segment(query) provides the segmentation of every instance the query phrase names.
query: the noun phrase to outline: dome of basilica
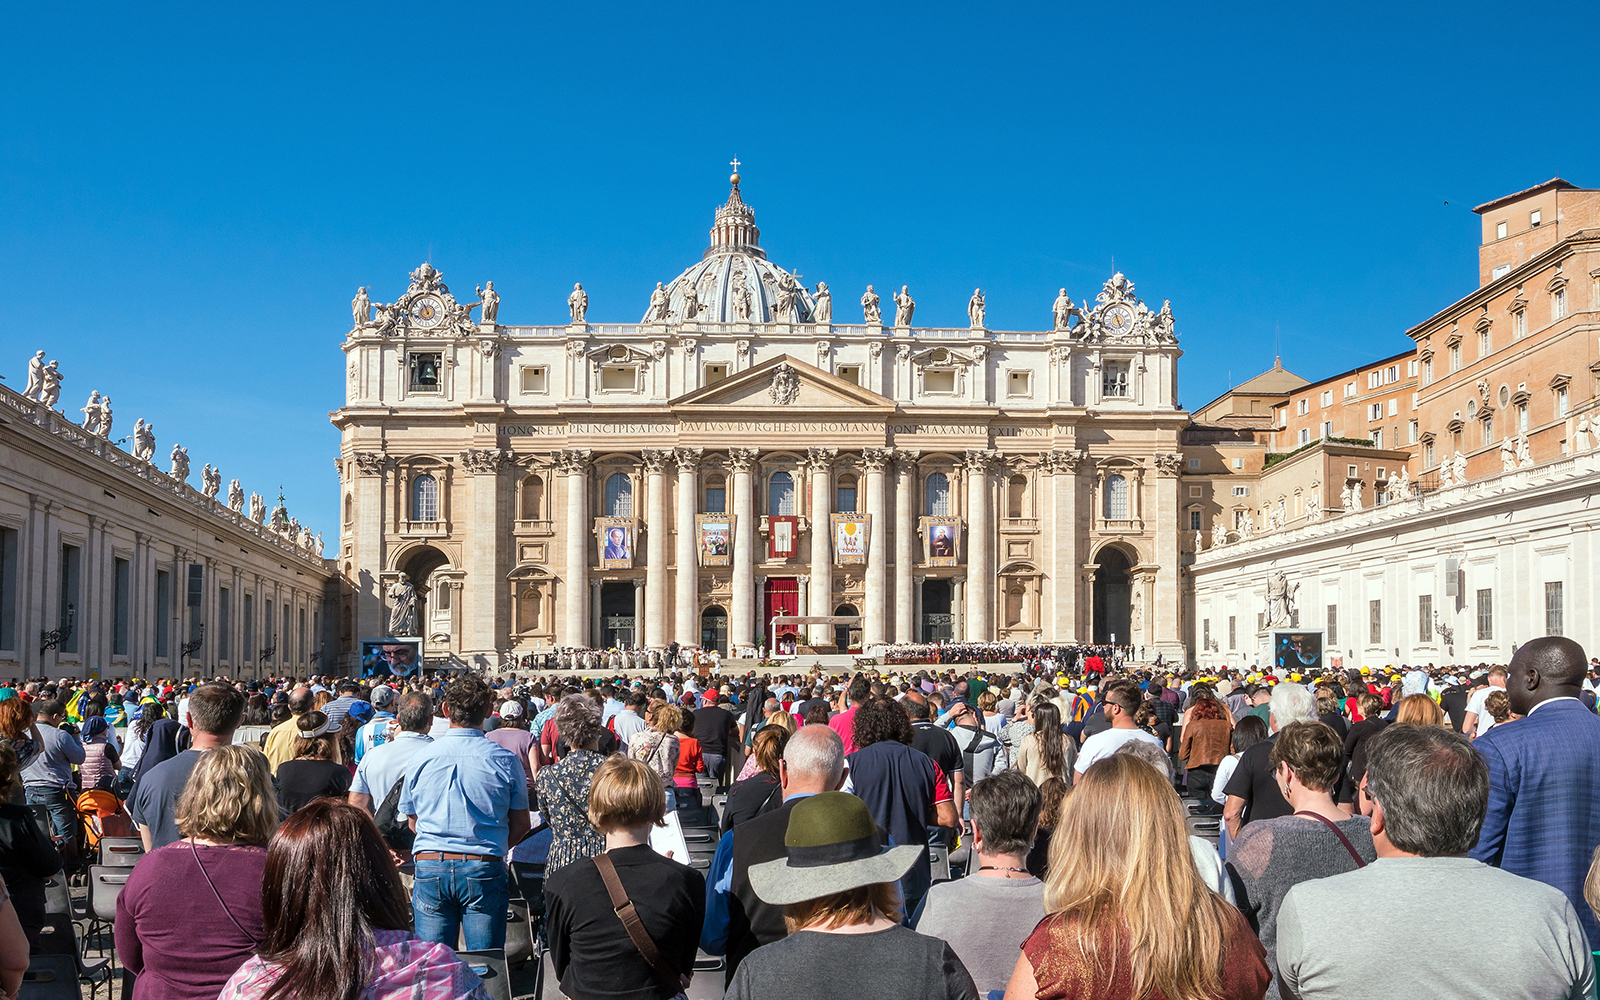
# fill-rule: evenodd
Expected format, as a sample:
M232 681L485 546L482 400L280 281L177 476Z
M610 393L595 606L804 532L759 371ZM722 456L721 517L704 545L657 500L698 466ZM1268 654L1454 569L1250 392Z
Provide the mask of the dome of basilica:
M709 246L699 261L666 285L658 283L643 323L796 323L812 321L814 303L810 292L799 283L798 277L769 262L760 244L753 211L741 198L738 173L730 177L732 188L727 202L717 209Z

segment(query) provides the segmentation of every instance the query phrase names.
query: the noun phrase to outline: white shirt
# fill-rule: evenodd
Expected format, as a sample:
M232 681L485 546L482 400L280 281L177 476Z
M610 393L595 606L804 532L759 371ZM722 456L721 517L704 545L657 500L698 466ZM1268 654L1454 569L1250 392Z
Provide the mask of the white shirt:
M1210 794L1213 801L1220 805L1225 805L1227 796L1225 790L1228 781L1236 769L1241 755L1231 753L1220 762L1213 782Z
M1162 745L1157 737L1140 729L1127 729L1111 728L1089 737L1084 743L1079 753L1074 769L1076 773L1082 774L1095 762L1111 755L1124 744L1136 740L1142 740L1158 747Z
M1506 690L1503 686L1491 686L1474 692L1465 711L1475 713L1477 718L1477 727L1474 736L1479 736L1488 731L1494 721L1485 708L1486 699L1494 692Z

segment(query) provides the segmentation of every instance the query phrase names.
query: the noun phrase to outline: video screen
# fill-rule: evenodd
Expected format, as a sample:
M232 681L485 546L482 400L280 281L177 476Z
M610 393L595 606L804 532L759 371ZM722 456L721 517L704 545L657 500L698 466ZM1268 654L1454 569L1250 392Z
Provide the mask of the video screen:
M1322 634L1318 632L1283 631L1274 633L1274 664L1280 679L1291 673L1319 673L1323 667L1323 655Z
M417 672L422 662L421 639L378 638L362 641L362 676L408 676Z

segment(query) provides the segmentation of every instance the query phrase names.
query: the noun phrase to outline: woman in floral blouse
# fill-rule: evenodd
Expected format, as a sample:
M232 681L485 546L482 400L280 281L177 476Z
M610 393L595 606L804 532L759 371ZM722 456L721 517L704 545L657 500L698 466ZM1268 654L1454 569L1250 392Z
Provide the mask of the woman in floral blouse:
M576 861L598 855L604 851L604 838L588 819L588 800L592 777L606 758L597 749L603 731L598 714L589 698L577 694L564 697L558 706L553 720L561 739L572 749L555 764L541 767L534 778L540 810L552 829L553 837L546 867L547 872L553 872Z

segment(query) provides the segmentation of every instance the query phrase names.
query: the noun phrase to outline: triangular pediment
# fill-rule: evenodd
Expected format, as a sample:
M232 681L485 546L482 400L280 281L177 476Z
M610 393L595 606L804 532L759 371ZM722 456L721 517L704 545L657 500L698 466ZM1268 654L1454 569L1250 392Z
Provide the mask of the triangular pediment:
M892 411L896 404L890 399L787 355L783 355L672 400L669 404L673 409L698 409L710 407L735 407L779 411L789 410L800 412L811 410L867 409ZM787 385L791 377L782 370L786 364L793 377L793 386Z

